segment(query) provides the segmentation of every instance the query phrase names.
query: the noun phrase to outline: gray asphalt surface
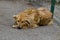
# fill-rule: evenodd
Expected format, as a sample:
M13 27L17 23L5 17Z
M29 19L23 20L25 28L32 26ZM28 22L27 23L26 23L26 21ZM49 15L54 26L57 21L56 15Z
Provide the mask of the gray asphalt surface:
M26 5L25 2L21 1L19 2L5 1L0 1L0 40L60 40L60 29L58 25L54 22L54 24L49 26L44 26L43 28L43 26L38 28L32 29L16 29L12 28L13 23L14 21L12 17L15 13L16 14L25 9L31 7L31 6Z

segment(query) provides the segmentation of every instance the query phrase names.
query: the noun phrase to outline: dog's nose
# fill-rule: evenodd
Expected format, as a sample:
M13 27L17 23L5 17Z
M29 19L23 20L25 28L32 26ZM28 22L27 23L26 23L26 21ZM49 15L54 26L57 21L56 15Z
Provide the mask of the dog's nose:
M17 29L23 29L21 27L17 27Z

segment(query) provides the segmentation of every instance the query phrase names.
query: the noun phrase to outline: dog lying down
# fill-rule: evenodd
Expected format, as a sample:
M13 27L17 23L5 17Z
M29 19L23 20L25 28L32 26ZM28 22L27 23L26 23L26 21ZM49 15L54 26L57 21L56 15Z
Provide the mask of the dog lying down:
M18 13L20 14L14 15L13 16L14 20L15 18L15 24L14 22L13 28L25 28L23 29L30 28L35 28L41 26L45 26L43 25L47 26L45 25L51 25L53 23L52 14L49 10L43 7L42 7L35 9L36 8L31 8L27 9L22 12Z

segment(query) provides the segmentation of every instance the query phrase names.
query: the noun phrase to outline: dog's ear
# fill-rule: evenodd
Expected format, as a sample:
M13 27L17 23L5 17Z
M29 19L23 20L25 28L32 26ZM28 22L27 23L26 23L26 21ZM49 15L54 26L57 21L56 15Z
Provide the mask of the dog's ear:
M13 15L13 18L16 19L18 18L18 15Z

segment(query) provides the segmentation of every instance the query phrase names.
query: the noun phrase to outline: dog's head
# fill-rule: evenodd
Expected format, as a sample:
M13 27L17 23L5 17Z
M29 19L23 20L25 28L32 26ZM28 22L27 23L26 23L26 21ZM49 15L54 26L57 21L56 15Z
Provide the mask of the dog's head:
M19 15L14 15L13 17L15 20L15 27L18 28L18 27L23 28L27 28L29 25L30 24L29 19L26 18L28 17L22 17L21 19ZM16 25L17 25L17 26L16 27Z

